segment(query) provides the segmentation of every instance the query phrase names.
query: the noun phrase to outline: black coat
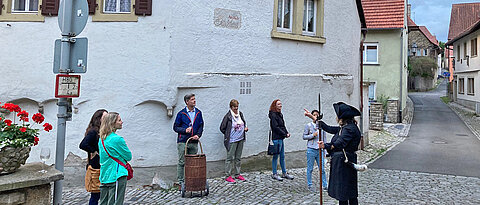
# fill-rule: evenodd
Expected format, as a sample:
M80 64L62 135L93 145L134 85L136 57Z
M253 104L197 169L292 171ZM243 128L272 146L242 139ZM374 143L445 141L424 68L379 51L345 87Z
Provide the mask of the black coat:
M224 145L227 150L228 152L230 148L230 132L232 128L232 116L230 110L229 110L224 117L220 125L220 130L224 135ZM246 128L246 122L244 118L243 113L240 111L239 110L240 117L244 123L244 124ZM244 131L243 134L243 140L246 140L246 135Z
M357 171L351 166L343 161L346 159L342 150L344 149L348 158L348 162L357 163L357 156L355 152L358 148L361 138L361 134L356 124L352 120L342 127L334 126L327 126L324 122L320 122L321 128L327 132L334 135L330 143L325 143L325 149L330 153L331 159L331 163L329 181L328 192L329 196L338 200L343 201L353 198L358 197L358 180Z
M270 125L270 126L272 133L272 140L282 140L287 137L288 132L285 126L285 123L283 118L283 114L280 112L269 111Z
M90 130L85 136L81 143L80 142L79 148L87 152L88 153L87 160L88 158L87 168L89 164L90 165L95 169L100 169L99 157L98 153L93 159L90 160L90 154L94 153L96 150L97 154L99 151L98 144L99 140L99 136L98 132L94 130Z

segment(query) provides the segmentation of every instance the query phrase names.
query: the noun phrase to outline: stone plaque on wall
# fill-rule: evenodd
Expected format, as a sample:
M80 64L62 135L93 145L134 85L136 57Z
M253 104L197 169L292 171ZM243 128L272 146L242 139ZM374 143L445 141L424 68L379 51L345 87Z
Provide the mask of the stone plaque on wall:
M240 29L241 25L241 13L238 11L231 10L227 9L216 8L214 11L214 25L218 27L228 28L231 29Z

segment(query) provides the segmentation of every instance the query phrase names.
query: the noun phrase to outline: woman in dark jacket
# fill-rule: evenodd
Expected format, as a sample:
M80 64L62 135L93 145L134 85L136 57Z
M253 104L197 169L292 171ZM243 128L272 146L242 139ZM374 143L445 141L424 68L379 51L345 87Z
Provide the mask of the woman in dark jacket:
M331 162L328 192L329 196L338 200L340 205L354 205L358 204L358 183L357 170L352 165L352 163L357 163L357 157L356 152L360 143L361 137L361 133L354 118L354 117L362 114L354 107L341 102L333 104L337 117L337 121L340 126L330 126L321 121L318 122L322 129L327 132L334 135L330 143L324 143L323 141L319 141L319 147L327 150L331 157ZM315 118L305 109L305 115L313 119ZM345 154L348 159L348 163L345 162Z
M279 148L279 154L273 155L272 162L272 178L279 181L283 181L282 177L284 178L292 180L295 178L287 173L285 163L284 144L283 139L290 137L290 135L285 127L285 123L283 118L283 114L281 113L282 105L281 100L277 99L272 102L269 112L270 125L273 144ZM280 177L277 173L277 161L279 156L280 158L280 165L282 170L282 174Z
M86 130L84 138L78 147L88 153L87 160L88 160L87 169L89 165L94 169L100 169L98 150L99 151L98 145L99 137L99 131L102 117L108 113L106 109L99 109L94 113ZM100 193L95 193L91 192L91 197L89 201L89 205L97 205L100 197Z
M238 108L239 104L238 100L232 99L230 102L230 109L224 117L220 126L220 130L224 135L224 144L227 151L227 156L225 164L226 181L230 183L236 183L235 179L242 181L245 181L245 178L240 174L241 162L241 157L244 143L245 139L245 134L248 130L242 111L241 113ZM234 179L232 176L232 170L234 170Z

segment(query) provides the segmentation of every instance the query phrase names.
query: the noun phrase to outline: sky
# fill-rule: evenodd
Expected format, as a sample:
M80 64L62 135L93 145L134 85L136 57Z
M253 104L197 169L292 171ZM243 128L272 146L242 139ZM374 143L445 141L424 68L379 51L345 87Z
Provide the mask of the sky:
M411 12L411 17L417 25L422 26L426 26L431 33L436 36L439 41L445 42L447 41L451 10L452 4L465 3L480 2L480 0L408 0L408 3L412 5Z

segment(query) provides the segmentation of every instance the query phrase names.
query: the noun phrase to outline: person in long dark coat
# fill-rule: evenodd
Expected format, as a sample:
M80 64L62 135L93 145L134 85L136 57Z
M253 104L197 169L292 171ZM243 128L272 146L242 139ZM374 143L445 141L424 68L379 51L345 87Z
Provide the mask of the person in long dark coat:
M331 157L330 175L329 179L328 194L329 196L338 200L340 205L358 205L358 181L357 170L354 168L352 163L357 163L357 157L356 152L360 143L361 137L361 133L353 117L361 115L360 111L352 106L340 102L333 105L333 106L337 116L337 121L340 126L329 126L322 121L318 121L320 127L325 131L334 135L330 143L318 142L320 148L325 148ZM315 118L306 109L305 111L305 115L313 119ZM348 163L345 162L345 154L348 159Z

